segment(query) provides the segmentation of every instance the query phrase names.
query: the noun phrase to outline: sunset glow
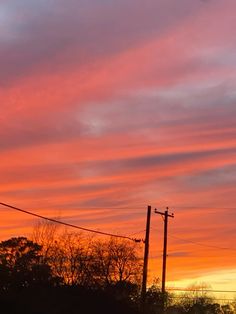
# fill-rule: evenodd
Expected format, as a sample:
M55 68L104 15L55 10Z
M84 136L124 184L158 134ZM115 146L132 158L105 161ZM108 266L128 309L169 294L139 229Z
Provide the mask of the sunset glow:
M112 0L108 1L80 0L42 0L8 0L0 3L0 137L0 170L1 176L0 201L49 217L60 217L63 221L98 230L144 238L147 204L164 211L167 205L176 217L169 222L167 279L169 286L184 287L195 282L207 282L213 289L236 290L236 122L236 36L235 1L165 0ZM36 219L0 206L0 239L31 234ZM149 272L149 283L155 277L161 277L163 222L160 216L153 214L152 221Z

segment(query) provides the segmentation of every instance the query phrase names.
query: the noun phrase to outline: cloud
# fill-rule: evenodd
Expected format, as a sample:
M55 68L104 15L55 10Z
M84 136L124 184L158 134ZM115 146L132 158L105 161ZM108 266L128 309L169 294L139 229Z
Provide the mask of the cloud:
M184 252L184 251L182 252L172 252L168 253L168 257L173 258L180 258L185 257L191 254L188 252Z
M0 151L6 150L14 148L20 148L30 146L36 146L42 144L50 143L61 142L68 138L79 138L81 132L80 127L80 123L75 119L73 117L71 113L67 111L59 112L42 112L41 114L37 112L33 112L29 114L23 111L15 114L15 116L11 116L11 122L7 119L2 119L2 126L0 129L1 142L0 147Z
M174 27L181 21L201 8L198 1L191 2L182 0L177 5L170 1L157 1L150 0L145 2L139 1L103 1L98 4L91 0L85 1L62 1L21 1L20 5L17 1L10 1L6 4L1 4L8 17L2 22L7 34L3 33L4 41L0 48L1 70L0 81L2 85L8 85L25 75L31 75L37 69L43 66L45 71L57 71L65 66L80 65L91 62L95 59L107 57L116 54L151 38L160 36L168 29Z
M170 204L177 215L170 227L181 237L223 246L233 244L235 214L219 207L236 207L235 178L236 129L235 124L236 79L235 66L235 5L234 1L193 1L149 0L144 3L140 0L98 1L91 0L23 1L12 0L0 4L0 109L0 142L1 200L51 216L60 209L64 218L85 226L128 234L145 228L146 203L163 208ZM192 244L170 239L170 251L179 257L169 261L170 275L177 279L189 272L193 273L233 266L230 253L198 247ZM12 235L12 229L28 232L32 223L12 213L13 224L5 211L4 222ZM161 234L162 222L157 219L152 222L158 228L152 239ZM159 258L151 272L158 270Z

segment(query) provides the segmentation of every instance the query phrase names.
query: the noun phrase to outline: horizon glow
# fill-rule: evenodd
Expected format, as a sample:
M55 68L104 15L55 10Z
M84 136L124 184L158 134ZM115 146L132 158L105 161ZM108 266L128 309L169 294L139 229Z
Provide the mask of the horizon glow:
M164 210L167 205L176 217L170 221L168 245L169 252L167 278L170 283L177 282L186 283L204 278L214 287L229 290L236 285L235 277L226 274L235 272L236 247L235 242L236 200L236 39L235 0L220 1L180 0L176 3L170 0L148 0L144 3L139 0L96 1L92 0L67 0L21 1L11 0L6 4L0 4L0 95L1 117L0 168L1 178L0 201L50 217L57 217L81 226L127 235L144 230L147 205ZM31 218L0 207L0 239L30 233L35 221ZM160 217L152 215L150 278L161 277L162 223ZM195 244L190 241L212 246L212 248ZM227 247L233 250L220 250Z

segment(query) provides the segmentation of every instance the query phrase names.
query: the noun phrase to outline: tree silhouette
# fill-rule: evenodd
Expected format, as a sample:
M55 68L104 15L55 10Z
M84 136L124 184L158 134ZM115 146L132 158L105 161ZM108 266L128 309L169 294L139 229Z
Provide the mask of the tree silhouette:
M89 266L92 254L89 241L83 238L82 234L75 233L63 232L57 239L54 244L47 253L48 257L47 259L50 266L52 270L55 275L60 277L65 285L91 286L91 277L92 275L90 271Z
M52 283L54 279L52 277L50 268L47 264L42 262L41 246L28 239L24 237L15 237L0 243L0 288L3 290L7 290L11 288L24 288Z
M123 283L131 283L139 285L141 278L140 273L141 275L142 264L138 254L137 249L134 244L124 240L111 239L108 241L96 241L93 245L92 254L93 252L93 261L91 266L93 275L101 285L105 286L116 285L119 283L119 287Z
M141 272L141 264L137 249L132 243L115 239L93 241L79 234L65 232L55 239L53 234L46 243L45 250L39 244L24 237L18 237L0 242L0 296L1 312L11 314L62 314L69 313L73 314L84 313L91 314L95 313L132 314L163 314L163 297L166 305L165 314L235 314L236 303L222 306L214 301L205 291L205 285L200 285L199 290L176 296L168 293L162 295L158 282L154 283L147 291L145 304L141 303L139 279ZM41 301L37 302L39 295ZM61 280L57 280L59 275Z

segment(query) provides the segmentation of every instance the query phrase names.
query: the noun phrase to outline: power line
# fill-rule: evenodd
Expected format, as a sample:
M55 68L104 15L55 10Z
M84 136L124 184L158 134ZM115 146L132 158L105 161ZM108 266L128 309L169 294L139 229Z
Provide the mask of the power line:
M191 289L185 288L187 289L177 288L167 288L167 290L172 291L189 292L206 292L223 293L236 293L236 290L222 290L206 289L200 289L202 288L197 289L193 289L189 288Z
M175 238L181 240L185 242L193 243L193 244L205 247L211 248L215 248L219 249L226 250L236 251L236 249L235 248L223 247L212 245L205 244L203 243L199 243L199 242L186 239L181 238L173 235L170 235L170 237Z
M129 206L124 207L120 206L119 207L115 206L92 206L94 207L81 206L78 208L73 208L77 210L80 209L84 209L88 210L92 209L103 210L101 209L108 210L118 209L131 210L131 209L135 210L140 209L138 210L143 210L143 207L138 206L134 207L133 205L128 207Z
M236 207L220 207L214 206L216 207L212 206L174 206L175 208L180 209L190 209L188 208L193 209L209 209L222 210L220 209L225 210L235 210L236 208Z
M172 298L177 299L184 299L191 300L195 300L197 299L193 297L183 296L172 296ZM223 301L228 302L226 301L232 302L230 301L235 301L235 299L227 299L229 298L225 299L213 298L214 300L219 301Z
M55 223L56 223L70 227L88 232L94 233L98 234L112 237L121 238L136 242L141 242L142 240L140 239L132 238L128 236L118 235L113 234L96 230L78 226L76 225L64 222L51 218L50 218L25 210L16 207L5 203L0 202L0 205L7 207L26 214L42 219Z
M130 236L134 236L132 235L140 234L146 231L146 229L142 230L141 230L137 232L135 232L131 234L128 235Z
M175 236L172 234L168 235L172 238L174 238L180 240L184 242L186 242L201 246L211 248L215 248L225 250L236 251L236 248L224 247L222 247L214 245L210 245L206 244L191 240L186 239L176 236ZM150 228L153 230L155 230L155 228Z

